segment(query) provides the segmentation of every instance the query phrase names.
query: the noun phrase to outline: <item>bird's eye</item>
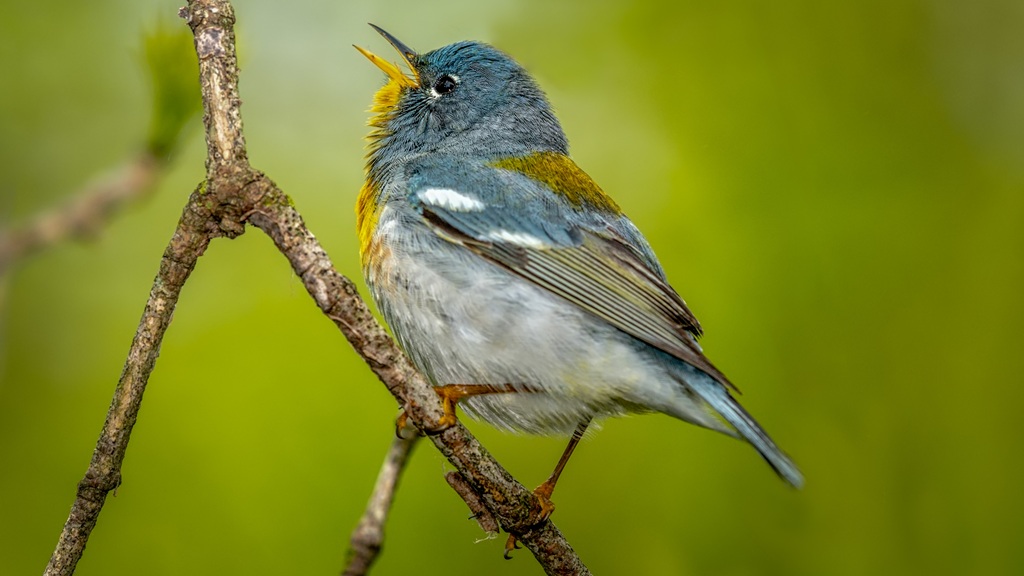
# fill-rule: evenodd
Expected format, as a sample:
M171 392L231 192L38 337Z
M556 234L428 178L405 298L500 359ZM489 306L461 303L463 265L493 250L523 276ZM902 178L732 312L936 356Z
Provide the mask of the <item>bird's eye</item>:
M442 95L450 93L457 87L458 83L456 79L449 75L443 75L433 84L433 89L438 95Z

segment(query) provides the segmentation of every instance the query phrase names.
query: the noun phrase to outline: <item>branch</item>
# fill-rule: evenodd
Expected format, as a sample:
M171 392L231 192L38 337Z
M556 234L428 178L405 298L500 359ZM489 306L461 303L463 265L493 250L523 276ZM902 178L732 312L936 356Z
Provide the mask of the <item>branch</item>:
M400 476L407 462L408 457L419 438L416 434L408 437L397 437L393 440L377 478L375 486L366 509L350 539L349 559L342 576L361 576L366 575L383 546L384 528Z
M121 209L144 196L151 190L165 164L147 151L142 153L118 168L111 174L73 194L64 204L36 216L23 225L6 230L0 231L0 276L20 260L53 245L69 239L87 239L92 237Z
M198 191L193 194L161 259L159 269L130 349L100 436L84 479L78 485L77 496L46 570L45 575L71 575L81 557L90 533L94 528L108 492L119 485L121 467L131 432L136 420L145 388L156 361L164 334L169 324L182 287L211 239L223 232L211 225L210 211L203 209L202 194Z
M441 402L428 381L419 374L371 314L351 280L340 275L287 196L269 179L248 164L242 127L233 29L234 11L227 0L192 0L179 13L193 30L199 63L207 147L207 180L191 195L162 261L93 457L46 574L72 574L107 495L120 481L120 468L144 390L181 289L202 253L215 236L235 237L243 232L245 221L255 225L271 237L318 306L334 322L419 429L435 429L443 413ZM430 439L459 472L468 486L501 527L530 549L548 574L590 574L563 536L551 521L538 521L542 509L536 497L502 468L460 422Z
M499 531L498 523L484 505L477 494L461 474L457 471L452 470L445 474L445 478L448 483L456 492L466 502L473 514L471 518L476 519L481 529L488 535L497 534Z

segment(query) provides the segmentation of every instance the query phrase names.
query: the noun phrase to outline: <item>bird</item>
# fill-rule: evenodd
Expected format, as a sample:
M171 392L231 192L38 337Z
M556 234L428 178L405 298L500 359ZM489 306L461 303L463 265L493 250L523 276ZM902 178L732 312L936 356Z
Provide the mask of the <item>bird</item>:
M617 204L569 155L568 140L547 98L532 76L513 58L488 44L464 40L420 54L378 26L370 24L399 54L408 70L355 45L387 78L372 100L364 181L355 207L362 270L373 301L403 350L439 393L445 410L439 429L455 424L457 405L474 418L508 431L571 437L552 475L534 491L549 516L554 485L591 421L628 414L658 412L747 441L785 482L798 488L804 483L800 470L734 397L739 391L706 357L698 341L703 328L671 284L648 241Z

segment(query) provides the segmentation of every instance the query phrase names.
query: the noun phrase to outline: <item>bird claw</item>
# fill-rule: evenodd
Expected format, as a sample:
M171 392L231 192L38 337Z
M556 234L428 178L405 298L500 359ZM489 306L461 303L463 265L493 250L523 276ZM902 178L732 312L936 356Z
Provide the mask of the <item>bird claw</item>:
M413 426L409 426L407 410L403 409L397 418L395 424L395 436L401 440L405 440L409 438L403 433L407 430L414 430L416 435L420 435L420 431Z
M555 505L550 499L554 486L552 482L544 482L533 491L538 501L540 509L534 526L539 526L548 521L555 509ZM503 555L504 559L510 560L513 550L520 549L518 538L513 534L509 534Z
M421 429L420 432L427 436L435 436L456 425L458 422L454 412L454 407L445 402L444 407L444 413L434 426Z
M515 535L510 534L507 540L505 545L505 549L503 554L503 558L507 560L511 560L512 558L511 553L516 549L521 549L521 546L519 544Z
M421 435L432 436L437 435L454 426L458 421L455 412L455 403L447 397L442 395L442 404L444 413L434 426L424 428L420 428L414 425L410 425L408 415L408 406L404 407L396 420L396 436L401 439L407 438L402 432L407 429L415 429L417 434Z
M551 481L546 481L536 488L533 492L537 498L540 506L539 524L547 521L555 509L555 505L550 499L555 485Z

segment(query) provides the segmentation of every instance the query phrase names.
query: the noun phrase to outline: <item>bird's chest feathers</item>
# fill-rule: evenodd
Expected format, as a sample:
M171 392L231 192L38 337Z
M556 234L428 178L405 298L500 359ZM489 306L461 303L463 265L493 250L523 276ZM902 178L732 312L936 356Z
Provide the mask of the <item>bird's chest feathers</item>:
M363 271L368 284L371 288L377 301L386 308L389 300L410 300L425 296L417 293L430 292L441 288L436 282L438 276L442 276L442 270L459 264L452 262L451 254L456 248L435 235L424 225L417 221L418 216L413 214L408 206L374 202L360 213L359 230Z

